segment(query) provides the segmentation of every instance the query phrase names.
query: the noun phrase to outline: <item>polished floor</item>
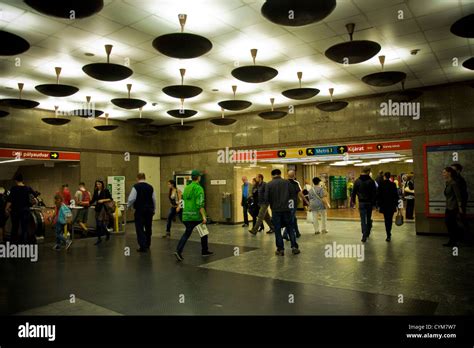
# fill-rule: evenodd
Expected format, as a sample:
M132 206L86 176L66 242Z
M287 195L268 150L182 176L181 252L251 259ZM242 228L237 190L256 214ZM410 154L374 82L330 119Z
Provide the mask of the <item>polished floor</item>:
M172 239L162 239L164 221L155 222L151 251L147 254L137 254L133 224L128 224L126 235L116 235L108 242L94 247L94 239L76 239L69 251L53 252L50 243L40 244L38 263L32 263L28 260L0 259L0 314L55 315L337 315L431 315L474 314L474 248L461 246L458 256L453 256L452 250L441 246L446 237L416 236L413 223L394 228L392 243L385 242L383 223L375 221L373 233L364 247L364 261L359 261L355 258L330 258L325 256L326 246L335 242L342 245L360 245L359 223L350 221L330 221L328 235L315 235L310 224L300 220L301 237L299 241L302 254L292 255L288 248L285 257L274 256L274 236L260 233L253 237L241 226L210 225L210 248L216 254L208 258L201 258L199 236L193 234L184 251L184 262L178 263L172 254L184 227L177 223L172 227ZM132 251L129 257L124 254L127 247Z

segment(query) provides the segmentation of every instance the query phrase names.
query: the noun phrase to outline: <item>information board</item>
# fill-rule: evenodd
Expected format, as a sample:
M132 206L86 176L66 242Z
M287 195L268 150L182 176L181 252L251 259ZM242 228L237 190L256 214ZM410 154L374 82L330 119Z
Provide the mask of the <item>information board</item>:
M114 201L119 204L125 204L126 202L125 181L125 176L108 176L107 184L108 182L108 188L111 194Z
M346 200L347 198L347 181L345 176L330 176L329 178L330 194L331 200Z

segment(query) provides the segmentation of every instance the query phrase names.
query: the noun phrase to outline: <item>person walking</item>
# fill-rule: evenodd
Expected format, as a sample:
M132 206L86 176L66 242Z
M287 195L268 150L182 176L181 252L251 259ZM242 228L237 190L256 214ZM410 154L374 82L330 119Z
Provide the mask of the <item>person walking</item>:
M469 234L470 229L469 226L469 220L467 217L467 204L469 196L468 190L467 183L465 179L462 175L463 166L459 163L454 163L450 166L456 170L457 175L456 176L456 181L458 185L461 195L461 203L462 209L461 218L461 222L463 226L464 234L463 238L468 244L473 244L474 242L472 234Z
M321 185L321 179L318 177L314 177L313 182L314 186L309 190L309 207L310 211L313 216L313 225L315 234L328 233L327 226L327 208L330 208L330 204L327 199L327 193ZM321 217L321 228L319 224L318 217Z
M254 179L253 177L252 182L251 195L249 196L248 201L249 212L252 217L252 228L254 228L256 223L257 223L257 219L259 210L258 201L258 185L255 177ZM260 228L263 229L263 227Z
M452 247L457 246L461 238L460 231L458 225L458 221L464 212L462 204L463 203L461 191L459 187L456 170L451 167L446 167L442 174L445 180L446 184L444 192L444 195L446 199L445 222L449 236L449 241L442 246Z
M361 221L362 239L361 241L365 243L369 237L371 232L372 226L372 211L376 201L376 186L374 180L370 176L370 167L364 167L359 178L355 181L351 198L351 201L355 203L356 196L358 198L359 204L359 210Z
M137 182L133 187L129 195L127 203L127 208L133 207L135 210L134 216L135 222L135 226L139 248L136 250L139 252L146 252L150 249L152 232L152 222L156 209L156 195L153 186L146 182L146 177L144 173L137 173Z
M274 227L271 216L268 212L269 205L265 200L265 193L267 184L264 180L264 176L262 174L258 174L256 178L257 184L257 190L259 211L257 217L257 222L249 232L255 236L262 226L263 227L264 220L271 229L266 234L270 234L274 232Z
M64 197L60 194L56 194L54 198L55 204L55 212L54 225L56 237L56 243L53 248L53 250L59 251L64 244L66 251L71 246L72 242L71 238L66 238L64 235L66 225L71 223L72 219L72 213L70 209L64 203Z
M407 179L404 186L404 197L406 200L406 219L409 220L413 220L414 218L415 195L414 179L413 173L411 173L407 175Z
M295 174L296 174L294 170L290 170L287 172L288 180L293 187L293 191L292 189L290 199L292 203L290 208L291 212L291 226L294 230L296 238L299 238L301 235L298 228L297 219L297 215L296 217L298 202L298 198L302 200L305 204L309 204L308 200L304 196L301 187L299 183L296 179ZM289 241L288 234L288 228L285 228L285 231L283 235L283 239Z
M377 191L377 205L379 209L379 212L383 214L386 232L386 241L389 242L391 241L391 233L393 221L393 214L397 211L398 203L399 198L397 188L395 183L390 180L391 176L390 172L386 172L384 175L384 179L379 185Z
M192 182L185 187L182 197L183 203L183 210L182 219L185 226L185 231L178 244L176 252L174 254L178 261L183 261L184 259L182 255L185 245L195 227L202 223L203 224L208 223L204 206L205 200L204 190L200 184L201 174L198 170L193 170L191 173ZM201 237L201 255L205 257L214 254L208 248L208 235Z
M89 207L90 207L91 195L89 191L87 190L84 182L80 182L79 187L75 194L74 198L77 206L81 207L83 209L78 209L76 217L74 219L73 224L78 223L81 228L83 232L83 236L86 237L88 233L88 226L87 226Z
M69 189L68 184L63 184L59 193L63 197L63 201L65 205L69 206L71 202L71 193Z
M30 187L25 185L23 181L23 175L20 173L16 173L14 177L15 185L10 190L6 198L7 204L6 202L5 212L6 216L11 218L11 227L10 242L24 244L28 243L30 238L28 230L30 216L30 212L29 208L35 203L35 191ZM36 240L35 235L32 239Z
M282 226L287 227L288 233L290 240L292 251L295 255L300 253L299 247L296 241L295 231L292 227L291 214L291 208L294 203L291 199L295 194L294 189L295 191L294 185L281 177L281 172L278 168L271 171L272 181L267 184L265 190L265 202L270 205L273 214L272 221L274 226L276 246L277 248L275 254L279 256L284 256L284 244L281 232Z
M107 228L110 217L108 210L105 204L112 201L112 197L109 191L105 186L103 180L96 180L95 185L94 191L92 199L90 203L91 206L95 204L96 233L98 238L95 245L101 244L102 240L101 238L105 233L107 242L110 238L110 233Z
M5 209L7 201L4 187L0 187L0 243L3 243L5 240L5 230L4 230L7 218Z
M246 176L242 176L242 182L243 182L242 186L242 190L241 205L243 209L244 225L243 223L242 227L247 227L249 226L248 215L248 198L250 194L250 186L248 180Z
M171 230L171 226L177 215L181 221L182 220L181 199L182 195L181 191L177 188L175 180L168 180L168 186L169 190L168 193L168 197L171 206L167 217L166 234L161 237L164 238L170 238Z

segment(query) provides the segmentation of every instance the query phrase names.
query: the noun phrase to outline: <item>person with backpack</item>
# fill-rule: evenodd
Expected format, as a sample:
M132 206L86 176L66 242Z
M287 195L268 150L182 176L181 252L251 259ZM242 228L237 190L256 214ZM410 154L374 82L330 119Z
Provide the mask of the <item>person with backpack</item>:
M406 219L409 220L413 220L414 218L415 195L415 188L413 178L414 177L413 173L411 173L407 175L407 179L405 183L403 191L405 200L406 200Z
M56 235L56 243L53 248L53 250L59 251L64 244L66 251L71 246L72 242L71 237L67 238L64 236L65 228L67 224L71 223L72 219L72 212L64 203L63 195L57 194L54 196L56 211L54 222L54 226Z
M91 196L90 192L86 188L84 182L80 182L79 187L74 196L77 207L78 206L82 208L77 210L77 214L74 220L73 224L79 224L83 232L84 237L88 235L88 229L87 225L89 208L90 206Z
M365 243L370 235L372 227L372 210L375 205L376 201L376 185L374 181L370 176L370 167L364 167L359 178L355 181L351 198L351 201L355 203L356 197L358 198L359 202L359 210L361 221L362 238L361 242Z
M309 190L309 209L313 217L313 225L315 234L328 233L327 226L327 209L330 208L330 204L327 199L327 194L323 187L320 184L322 180L318 177L314 177L313 182L314 186ZM318 217L321 217L321 229L319 224Z
M384 180L379 185L377 191L377 204L380 213L384 214L384 218L386 233L386 241L389 242L391 241L391 234L393 218L394 213L397 211L398 203L398 192L395 183L390 180L391 175L389 171L384 174Z

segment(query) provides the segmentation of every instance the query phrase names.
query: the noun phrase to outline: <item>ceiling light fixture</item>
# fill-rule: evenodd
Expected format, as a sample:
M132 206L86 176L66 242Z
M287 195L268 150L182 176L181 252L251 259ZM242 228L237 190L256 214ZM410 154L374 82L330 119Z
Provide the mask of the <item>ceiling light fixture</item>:
M291 89L283 91L282 94L286 97L290 99L299 100L304 100L309 99L317 95L320 91L319 89L313 88L302 88L301 82L303 73L301 72L297 72L297 76L299 81L299 88Z
M197 112L196 110L188 109L184 109L184 98L181 98L181 108L179 109L168 110L167 113L171 116L182 119L191 117L197 114Z
M300 0L296 1L292 0L266 0L261 9L261 12L264 17L270 21L277 24L287 26L302 26L314 23L320 21L332 13L336 6L336 0Z
M335 62L343 64L357 64L368 60L375 56L381 49L381 46L376 42L365 40L357 40L353 41L353 35L355 28L355 23L348 23L346 26L350 38L349 42L340 43L333 46L326 50L325 56Z
M79 88L69 85L59 84L59 79L62 68L60 67L55 67L56 77L56 84L46 84L38 85L34 88L41 93L48 96L57 97L65 97L70 96L78 92Z
M91 100L91 96L86 96L86 108L82 109L76 109L72 111L71 112L72 115L77 116L84 118L94 118L98 117L103 114L103 111L101 110L92 109L91 106L92 106L90 102Z
M334 88L329 88L330 97L330 101L326 102L323 102L316 104L316 107L322 111L333 112L341 110L347 107L348 106L348 102L344 101L333 101L333 98Z
M139 117L137 118L130 118L126 120L126 121L135 125L148 125L154 122L154 120L149 118L142 118L142 111L143 107L140 107L139 110Z
M142 136L148 137L156 135L159 133L159 126L155 125L145 125L147 126L142 126L141 128L137 130L137 133Z
M1 118L5 117L9 115L9 112L2 110L0 110L0 118Z
M118 81L123 80L129 77L133 74L133 70L123 65L115 64L110 62L110 56L112 49L113 45L105 45L105 49L107 56L107 63L92 63L84 66L82 69L89 76L101 81Z
M1 30L0 31L0 42L2 43L0 46L0 56L11 56L20 54L26 52L30 48L30 44L26 40L19 36L15 34Z
M370 74L362 77L362 81L367 84L372 86L379 87L384 87L393 85L402 81L407 77L406 73L398 71L382 71L382 72ZM385 57L384 55L379 56L379 61L383 70L384 69Z
M248 101L242 100L237 100L235 99L237 87L236 85L233 85L232 88L234 99L232 100L227 100L219 102L218 103L219 106L224 109L232 111L240 111L246 109L252 105L252 103Z
M112 103L117 106L121 108L128 109L135 109L140 108L146 105L146 101L139 99L130 98L130 94L132 86L132 84L127 84L128 96L128 98L115 98L111 100Z
M453 24L450 29L451 33L458 36L466 38L474 38L474 14L470 14L460 19Z
M421 91L413 89L405 90L405 80L404 78L401 82L402 87L402 91L391 92L386 95L386 99L388 99L397 102L409 102L416 99L422 95L423 94Z
M43 122L53 126L61 126L66 124L70 122L72 120L65 118L59 118L58 115L58 106L54 106L55 110L55 117L51 117L43 118L42 119Z
M462 63L463 67L464 67L470 70L474 70L474 57L472 57L468 59Z
M204 37L196 34L184 33L184 28L187 18L187 14L179 14L178 16L181 28L181 32L162 35L154 39L152 43L153 47L161 53L170 57L184 59L196 58L205 54L212 49L212 45L211 41Z
M102 125L94 126L95 129L99 131L110 131L114 130L118 128L118 125L110 125L108 124L108 120L109 114L107 113L105 113L105 125Z
M31 100L22 99L22 92L24 85L23 83L18 83L19 93L19 99L13 98L0 99L0 105L3 106L20 109L27 109L34 108L39 105L39 102L38 102Z
M210 122L216 125L221 126L227 126L235 123L238 120L231 118L225 118L224 115L224 108L221 107L221 117L214 118L210 120Z
M165 87L161 90L169 96L176 98L191 98L196 96L202 93L203 89L199 87L190 85L184 85L184 78L186 69L179 69L181 77L181 85L174 85Z
M37 11L43 14L56 17L68 19L85 18L93 15L99 12L103 9L104 4L103 0L63 0L59 1L55 0L24 0L25 3Z
M271 106L271 111L262 112L258 114L261 118L268 120L273 120L280 119L286 116L287 114L287 112L281 111L274 111L274 104L275 98L270 98Z
M278 75L278 71L275 69L267 66L255 65L255 62L258 50L256 49L250 49L254 65L238 67L232 70L231 74L236 78L241 81L251 83L260 83L268 81L272 79Z

